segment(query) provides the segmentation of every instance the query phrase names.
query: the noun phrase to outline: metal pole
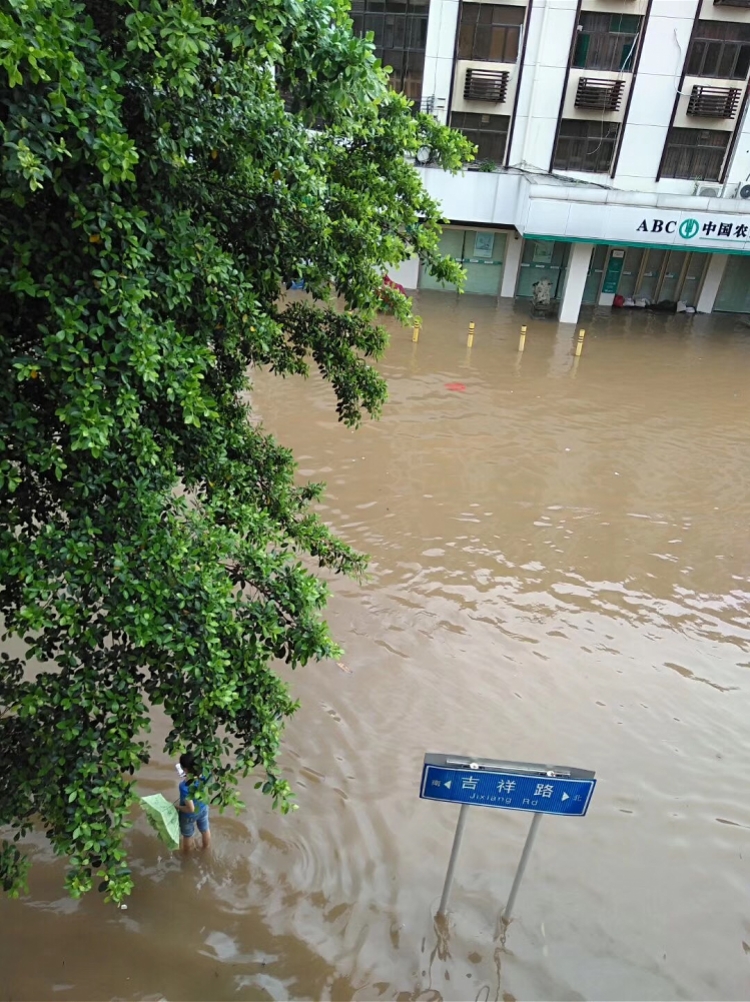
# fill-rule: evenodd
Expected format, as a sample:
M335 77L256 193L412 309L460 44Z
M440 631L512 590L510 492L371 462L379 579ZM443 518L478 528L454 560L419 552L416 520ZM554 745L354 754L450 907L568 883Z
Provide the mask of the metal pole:
M509 897L502 917L504 922L509 922L521 881L525 871L541 817L543 817L539 812L534 814L523 850L515 876Z
M455 867L459 852L469 807L469 804L462 804L460 810L453 842L452 849L449 861L442 895L437 915L444 915L446 912L452 884L453 880Z

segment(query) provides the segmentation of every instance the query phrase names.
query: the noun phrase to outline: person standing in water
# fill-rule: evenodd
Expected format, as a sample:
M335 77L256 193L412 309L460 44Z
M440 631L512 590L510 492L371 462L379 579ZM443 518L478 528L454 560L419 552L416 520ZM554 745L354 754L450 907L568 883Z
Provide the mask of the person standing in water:
M186 752L180 756L180 763L182 779L179 785L180 802L178 808L182 851L190 851L196 826L201 835L203 849L207 849L211 843L208 804L204 801L206 777L202 775L192 752Z

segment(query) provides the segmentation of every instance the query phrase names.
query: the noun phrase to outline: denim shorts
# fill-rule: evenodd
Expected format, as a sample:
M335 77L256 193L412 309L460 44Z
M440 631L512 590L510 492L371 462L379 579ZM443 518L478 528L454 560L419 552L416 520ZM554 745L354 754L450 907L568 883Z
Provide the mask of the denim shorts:
M209 810L207 805L204 805L198 813L190 814L180 812L179 817L180 833L185 839L194 836L196 824L199 832L204 833L209 830Z

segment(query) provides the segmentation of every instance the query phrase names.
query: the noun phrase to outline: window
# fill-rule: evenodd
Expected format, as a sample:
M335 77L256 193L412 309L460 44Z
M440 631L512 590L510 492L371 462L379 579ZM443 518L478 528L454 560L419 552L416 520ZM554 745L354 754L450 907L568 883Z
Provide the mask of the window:
M688 53L686 71L688 75L724 78L729 79L746 79L750 66L750 23L739 22L699 20L695 28Z
M727 131L693 129L672 127L668 135L661 175L665 177L715 181L719 179L731 132Z
M562 119L553 161L553 169L604 173L608 171L611 165L620 126L619 123L607 122Z
M451 127L459 130L473 143L478 147L477 156L477 161L490 161L500 165L504 159L510 120L510 116L504 115L485 115L477 113L453 112L450 123Z
M516 62L519 51L522 27L525 15L525 7L503 5L491 3L461 3L458 54L458 59L504 62Z
M370 31L374 34L375 53L382 63L392 67L391 86L396 90L401 91L418 104L421 98L429 5L429 0L353 0L351 14L355 34L364 35Z
M600 13L585 11L580 14L580 29L577 36L572 66L579 68L621 71L632 71L642 19L639 15Z

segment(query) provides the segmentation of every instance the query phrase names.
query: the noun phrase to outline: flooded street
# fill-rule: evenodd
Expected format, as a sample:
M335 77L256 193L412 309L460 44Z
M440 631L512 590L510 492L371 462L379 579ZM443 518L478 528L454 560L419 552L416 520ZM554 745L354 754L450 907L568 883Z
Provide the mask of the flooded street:
M350 672L328 662L289 675L302 708L289 727L283 757L301 809L283 819L246 783L247 812L214 818L211 856L170 857L138 815L130 839L136 888L125 912L106 906L95 893L76 903L63 893L64 867L39 839L28 899L0 902L0 999L327 999L344 1000L745 999L750 997L750 788L750 583L750 421L747 414L750 331L737 316L589 316L583 356L574 364L573 329L527 319L485 298L422 292L414 305L425 321L418 346L397 326L383 365L392 396L381 421L352 432L336 424L332 392L320 382L257 377L253 402L268 429L296 451L302 477L328 481L323 515L349 542L373 555L368 584L337 580L328 615ZM598 785L586 818L544 818L504 945L495 934L531 818L490 809L471 811L453 890L448 935L433 924L459 809L417 798L425 751L557 763L597 770ZM176 796L175 767L158 753L140 778L141 791ZM530 323L525 353L516 353L519 325ZM468 320L477 322L474 349L465 348ZM155 747L165 729L155 720Z

